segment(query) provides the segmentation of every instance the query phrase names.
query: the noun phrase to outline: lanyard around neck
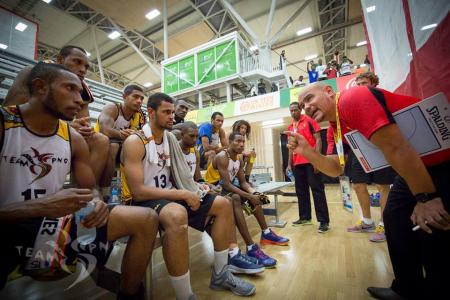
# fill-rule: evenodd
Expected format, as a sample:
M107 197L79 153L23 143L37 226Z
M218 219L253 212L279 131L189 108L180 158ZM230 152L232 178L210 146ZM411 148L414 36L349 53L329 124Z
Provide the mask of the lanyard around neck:
M334 133L334 139L339 160L341 167L345 167L345 160L343 144L342 138L341 123L340 125L338 106L340 92L336 93L336 129L338 129Z

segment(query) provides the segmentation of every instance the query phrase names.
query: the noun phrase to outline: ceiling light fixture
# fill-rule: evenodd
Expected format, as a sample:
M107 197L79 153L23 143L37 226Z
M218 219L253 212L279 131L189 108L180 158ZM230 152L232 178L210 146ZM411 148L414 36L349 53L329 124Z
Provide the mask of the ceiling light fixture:
M305 59L306 61L314 59L318 57L318 54L314 54L312 55L306 56Z
M436 27L437 27L437 23L432 23L434 24L430 24L422 27L421 29L422 31L425 30L430 29Z
M53 0L41 0L46 3L47 3L47 4L51 2Z
M297 33L296 32L297 36L300 36L306 34L310 32L312 32L312 28L311 27L307 27L307 28L300 29Z
M145 15L145 17L149 20L151 20L155 18L160 15L160 11L158 9L154 9L152 10Z
M367 43L367 41L361 41L356 44L357 47L366 45Z
M22 32L29 26L21 22L19 22L15 27L16 31L17 30Z
M0 49L4 49L3 50L8 48L9 47L5 44L0 43Z
M114 31L108 35L109 38L113 40L119 37L120 36L122 35L117 31Z
M366 8L366 10L368 13L372 12L376 10L376 6L370 6Z
M145 87L149 87L153 85L151 82L147 82L143 84L144 86Z

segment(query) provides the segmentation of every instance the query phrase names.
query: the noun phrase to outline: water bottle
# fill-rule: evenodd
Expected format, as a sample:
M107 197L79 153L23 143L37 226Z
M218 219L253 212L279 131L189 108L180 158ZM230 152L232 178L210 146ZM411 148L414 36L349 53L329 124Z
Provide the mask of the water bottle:
M120 200L119 199L119 188L118 190L117 186L113 186L111 192L111 203L114 204L119 204Z
M251 154L250 155L249 162L250 164L254 164L255 159L255 155ZM252 148L253 153L255 150L255 148Z
M81 221L92 212L94 211L95 207L95 203L91 202L88 202L87 205L75 213L75 219L77 226L77 239L80 245L86 245L91 243L95 240L96 236L96 229L95 227L91 228L87 228L82 225Z
M287 175L291 182L295 182L295 178L292 171L290 170L288 170Z

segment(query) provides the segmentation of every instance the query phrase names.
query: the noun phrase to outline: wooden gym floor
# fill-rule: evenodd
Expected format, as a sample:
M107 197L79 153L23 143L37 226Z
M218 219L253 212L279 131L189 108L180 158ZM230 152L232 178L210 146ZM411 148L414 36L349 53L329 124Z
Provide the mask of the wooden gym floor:
M338 185L326 185L326 191L331 222L329 232L325 234L318 234L314 210L313 211L313 226L293 227L290 223L299 218L296 197L280 197L280 219L288 221L287 227L273 229L279 234L291 239L290 246L264 246L264 252L278 260L277 268L265 270L260 276L241 276L256 285L257 290L252 299L339 299L371 299L366 291L367 286L389 286L393 277L386 243L373 243L369 241L370 233L347 233L346 228L359 220L359 206L353 193L354 212L352 214L342 209ZM0 299L115 299L115 295L96 286L90 278L70 289L64 291L73 281L73 275L58 282L35 282L28 278L22 278L11 283L0 293ZM219 292L208 289L213 258L213 246L209 236L190 229L190 267L192 287L199 299L243 299L228 292ZM162 257L161 248L155 250L153 257L153 299L175 299L174 295ZM246 218L255 241L259 240L260 230L253 216ZM120 259L123 249L118 249L108 263L109 268L120 270ZM378 222L380 215L380 208L372 208L372 217ZM239 239L242 251L245 245ZM370 186L370 191L375 192L374 188Z

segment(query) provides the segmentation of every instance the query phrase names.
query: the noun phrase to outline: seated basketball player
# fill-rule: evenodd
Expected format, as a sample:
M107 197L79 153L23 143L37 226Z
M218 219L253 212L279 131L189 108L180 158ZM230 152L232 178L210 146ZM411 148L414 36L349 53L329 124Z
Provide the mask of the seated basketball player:
M256 156L254 149L250 149L252 150L244 150L243 155L244 166L245 178L248 183L249 181L250 175L253 168L253 163ZM251 132L251 127L249 123L245 120L239 120L235 122L234 122L232 126L232 132L238 132L248 140Z
M145 117L141 110L141 106L144 99L143 89L136 85L131 84L131 85L126 86L123 92L123 103L108 104L103 107L95 127L95 132L100 132L110 138L109 155L108 160L100 182L100 186L103 195L109 195L109 189L113 175L115 170L116 162L120 160L118 154L123 141L137 130L141 129L145 122Z
M257 220L262 231L260 242L264 244L287 245L290 239L278 236L267 226L263 212L262 205L258 195L254 195L255 191L245 179L242 155L245 143L245 138L239 132L232 132L229 136L229 146L223 151L217 154L209 166L205 175L205 180L211 184L218 184L222 185L223 193L231 196L233 203L234 218L239 231L247 245L247 255L256 258L266 267L274 267L276 264L276 260L266 255L253 240L249 232L242 209L242 202L249 201L254 208L253 214ZM239 181L239 187L233 186L232 181L236 175ZM237 241L234 241L233 254L238 252Z
M190 171L195 181L201 183L206 183L201 176L200 169L200 157L197 150L195 148L196 141L198 138L198 128L192 121L179 124L180 136L180 146L183 152ZM264 266L257 261L259 260L242 253L239 249L235 252L235 248L237 239L233 220L233 228L231 231L231 238L232 244L229 252L230 258L230 269L233 273L254 274L264 271Z
M80 92L83 103L81 109L76 115L70 124L77 132L81 134L88 144L89 150L89 157L90 165L94 173L97 184L105 168L109 145L107 137L99 133L95 133L93 128L90 123L89 109L88 105L94 101L93 95L84 80L86 74L90 65L86 52L82 47L68 45L63 47L60 51L57 57L57 63L64 66L77 75L80 79L82 83L82 89ZM23 69L16 77L13 84L9 90L3 106L17 105L26 103L30 97L30 93L27 86L27 79L30 73L31 66Z
M104 202L99 199L95 190L95 178L90 166L88 147L83 137L65 122L73 119L80 110L83 104L80 94L82 86L79 78L63 66L53 64L39 63L29 72L28 85L30 96L26 103L18 106L0 108L0 138L3 142L0 148L1 159L0 164L0 232L2 239L0 250L0 289L4 286L8 276L18 265L23 273L29 275L52 276L69 264L77 257L90 257L90 263L105 264L111 249L109 242L125 236L130 236L122 263L121 280L118 299L133 299L141 284L151 253L158 226L157 216L153 210L148 208L117 206L109 210ZM77 226L71 215L89 203L96 204L93 212L86 216L80 226L97 229L95 242L84 246L80 245L76 236ZM62 189L66 176L72 170L78 188Z
M197 141L197 145L200 155L201 163L200 165L201 169L205 170L212 160L216 154L220 152L225 147L227 147L227 140L225 132L223 128L224 117L221 112L214 112L211 117L211 123L204 123L199 126L199 138Z
M241 296L248 296L255 293L255 286L236 277L230 272L228 265L228 249L230 232L232 228L232 206L226 198L209 193L201 199L197 193L184 189L176 189L169 164L174 163L173 153L168 151L170 139L176 140L168 130L172 129L174 114L174 100L169 96L162 93L155 93L149 97L147 105L150 123L143 126L143 131L129 136L123 144L122 161L123 172L125 179L122 185L123 199L133 205L154 208L159 215L160 227L164 231L163 240L163 250L164 258L177 299L196 299L191 287L189 270L188 225L203 232L210 223L209 219L214 218L211 231L214 247L214 265L211 278L210 288L218 290L230 290L234 293ZM179 147L176 141L174 147Z

